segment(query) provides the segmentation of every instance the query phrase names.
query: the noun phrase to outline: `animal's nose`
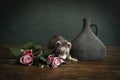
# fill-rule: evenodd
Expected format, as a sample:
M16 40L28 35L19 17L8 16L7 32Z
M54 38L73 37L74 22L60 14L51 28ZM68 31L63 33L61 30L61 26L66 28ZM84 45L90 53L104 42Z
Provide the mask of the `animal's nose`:
M65 47L61 47L61 51L65 51Z

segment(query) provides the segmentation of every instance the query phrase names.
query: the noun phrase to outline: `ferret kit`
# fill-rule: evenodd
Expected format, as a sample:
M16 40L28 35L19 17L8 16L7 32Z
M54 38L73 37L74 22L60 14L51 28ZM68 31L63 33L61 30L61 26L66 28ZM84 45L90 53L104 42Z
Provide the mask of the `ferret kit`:
M48 49L54 49L54 55L55 55L60 58L64 60L67 59L73 61L77 61L77 59L71 57L70 52L70 51L72 47L72 46L71 42L70 42L61 36L60 35L56 35L54 36L50 39L50 40L48 44Z

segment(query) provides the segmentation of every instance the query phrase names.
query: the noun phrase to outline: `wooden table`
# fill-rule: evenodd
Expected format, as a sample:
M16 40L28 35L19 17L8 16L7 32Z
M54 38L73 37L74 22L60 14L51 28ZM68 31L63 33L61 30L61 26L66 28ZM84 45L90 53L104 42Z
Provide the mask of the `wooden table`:
M56 69L49 68L45 68L43 69L36 66L29 66L15 65L9 64L9 60L10 60L15 57L9 52L10 51L6 48L0 47L0 80L120 80L120 47L114 46L116 47L108 46L107 49L107 55L104 60L100 61L90 61L82 62L84 61L78 62L71 62L68 64L61 65L61 66Z

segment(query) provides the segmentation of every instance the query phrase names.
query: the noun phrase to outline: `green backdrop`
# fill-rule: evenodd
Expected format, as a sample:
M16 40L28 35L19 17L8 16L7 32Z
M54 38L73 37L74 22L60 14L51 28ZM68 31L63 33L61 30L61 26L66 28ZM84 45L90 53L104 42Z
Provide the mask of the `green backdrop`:
M33 42L36 44L47 44L47 41L48 43L50 37L51 37L55 34L59 34L71 41L81 30L83 26L82 19L85 18L90 18L92 19L92 23L95 23L98 27L98 35L99 39L101 39L105 45L120 45L120 19L119 21L120 15L120 11L119 6L120 8L119 2L120 4L119 0L114 0L110 1L106 0L1 0L0 5L0 44L24 44L24 43L32 41Z

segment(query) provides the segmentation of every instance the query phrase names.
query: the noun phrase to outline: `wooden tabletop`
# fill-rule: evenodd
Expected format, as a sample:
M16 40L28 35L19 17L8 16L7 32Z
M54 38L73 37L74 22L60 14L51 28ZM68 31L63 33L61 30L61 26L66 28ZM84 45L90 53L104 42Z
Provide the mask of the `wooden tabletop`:
M69 64L64 64L60 66L56 69L48 68L43 68L43 69L36 66L26 66L9 64L9 60L13 59L14 57L7 48L1 47L0 48L0 80L120 80L120 47L114 46L115 47L111 46L107 47L107 55L104 60L100 61L89 61L71 62L67 63Z

